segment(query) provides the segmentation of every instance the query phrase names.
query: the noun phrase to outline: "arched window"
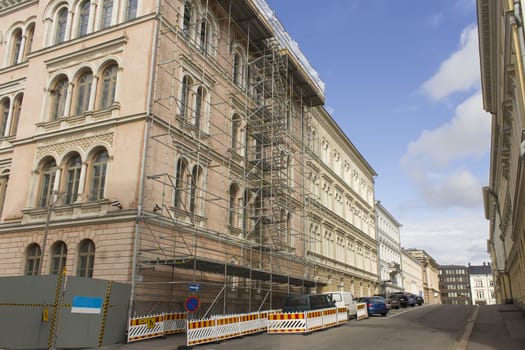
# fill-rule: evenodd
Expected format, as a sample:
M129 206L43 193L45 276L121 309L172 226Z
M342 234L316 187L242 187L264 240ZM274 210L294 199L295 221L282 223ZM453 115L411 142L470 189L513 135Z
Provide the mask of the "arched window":
M77 272L77 276L81 277L92 278L93 274L94 261L95 255L95 246L92 240L86 239L80 242L79 249L79 254Z
M50 273L54 275L60 274L66 265L67 252L67 248L66 244L62 241L57 241L52 245L51 250L51 269Z
M199 47L205 52L209 51L208 50L208 23L206 19L203 19L200 24L199 41Z
M41 250L40 246L35 243L31 243L26 249L26 260L25 275L32 276L39 275L40 273Z
M241 74L241 58L240 54L236 53L235 52L233 59L233 71L232 78L234 83L238 85L240 84Z
M105 187L107 166L108 158L108 154L106 150L97 152L92 159L90 173L91 178L90 189L90 194L89 199L93 201L103 199Z
M237 198L239 194L239 188L237 184L232 184L230 187L229 194L229 198L228 219L228 225L232 227L237 227L238 223L238 211L236 207L237 202Z
M195 166L192 171L191 178L190 196L189 211L192 213L196 213L198 208L199 194L201 180L202 170L199 166Z
M47 207L51 199L54 184L57 168L55 160L51 159L45 163L41 170L40 179L40 194L39 207L43 208Z
M239 115L235 114L232 118L232 124L231 141L231 145L232 151L239 154L242 146L242 143L240 139L241 137L241 119Z
M18 94L20 95L17 95L14 101L12 115L11 123L10 128L9 135L13 136L16 135L19 121L20 118L21 108L23 100L23 94Z
M192 10L191 5L189 1L185 1L184 6L183 22L182 29L183 34L185 37L189 37L192 18Z
M73 156L68 160L66 168L66 178L65 204L69 204L74 203L77 199L82 163L80 156L78 155Z
M67 95L68 85L68 78L64 77L57 81L51 91L52 100L51 105L51 120L57 120L65 115L65 107Z
M28 28L26 34L26 41L24 50L23 59L25 62L27 59L27 55L31 52L34 36L35 25L33 22Z
M5 173L0 176L0 215L1 217L4 208L5 202L5 197L6 195L9 178L9 173Z
M57 15L56 22L55 44L59 44L63 42L64 42L65 38L67 22L68 10L65 6L64 8L60 9Z
M242 228L244 232L243 232L245 236L247 235L250 229L250 223L249 219L250 213L250 201L251 197L249 192L250 191L246 190L243 192L242 203Z
M195 109L195 117L194 124L196 128L201 128L201 122L205 108L204 107L204 103L206 96L206 92L204 88L205 87L200 86L197 90Z
M128 0L127 11L127 20L135 19L137 14L138 0Z
M90 0L84 0L86 1L82 2L79 8L79 17L78 30L77 35L78 37L86 35L88 31L88 27L90 12Z
M10 101L8 98L4 98L0 103L0 137L4 136L6 130L9 113L11 106Z
M92 73L90 71L85 73L80 76L77 83L76 100L76 114L79 115L85 112L89 109L89 103L91 91L91 88L93 77Z
M102 74L102 83L101 81L102 86L100 100L100 105L101 109L106 109L113 105L115 101L115 97L117 78L118 67L116 64L112 64L105 69Z
M186 176L188 165L186 159L180 158L177 162L175 177L174 206L179 209L184 209L185 203L184 204L186 181Z
M188 113L189 104L189 100L191 91L191 87L192 83L191 78L188 76L184 76L183 80L182 81L181 93L180 112L180 116L181 118L185 118Z
M21 43L22 45L22 30L20 29L16 29L13 34L12 36L12 40L13 44L11 53L10 62L13 65L19 63L18 59L20 55L20 51L22 50Z
M113 5L113 0L103 0L101 18L101 26L100 24L101 29L107 28L107 27L111 26L112 17L113 9L114 3Z

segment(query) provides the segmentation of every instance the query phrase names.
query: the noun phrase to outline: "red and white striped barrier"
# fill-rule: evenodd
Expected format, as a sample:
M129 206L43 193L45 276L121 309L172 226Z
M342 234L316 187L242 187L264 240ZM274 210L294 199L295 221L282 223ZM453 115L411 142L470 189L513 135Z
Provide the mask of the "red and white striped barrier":
M357 320L368 318L368 314L367 307L366 303L358 303L356 306L357 312L356 316Z
M128 343L136 341L158 337L163 336L164 328L164 317L163 313L158 315L155 315L139 317L130 319L128 326L128 330L127 341Z
M306 321L305 312L298 312L296 313L274 313L268 314L268 334L277 333L306 333Z
M348 308L346 307L340 307L338 308L337 309L337 324L347 323L348 321Z
M164 315L164 335L168 335L178 333L184 333L186 330L186 320L187 316L186 313L168 313Z
M220 316L215 318L216 320L216 328L217 340L223 340L241 336L240 321L239 316Z
M216 323L216 319L208 319L206 320L187 320L187 346L189 346L217 341Z

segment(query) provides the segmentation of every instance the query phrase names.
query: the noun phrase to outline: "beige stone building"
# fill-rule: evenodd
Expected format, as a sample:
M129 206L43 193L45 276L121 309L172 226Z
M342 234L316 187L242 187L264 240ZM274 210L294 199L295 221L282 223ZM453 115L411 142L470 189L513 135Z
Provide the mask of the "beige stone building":
M523 214L525 207L525 185L523 173L523 159L525 152L525 78L524 63L525 45L523 41L524 32L523 19L524 1L505 1L495 2L487 0L477 0L482 89L484 109L492 115L492 121L489 184L483 188L485 216L489 223L489 234L487 249L491 257L495 291L497 303L511 302L525 305L525 218Z
M403 288L405 292L411 293L417 295L423 296L423 272L421 263L414 257L403 249L401 249L401 260Z
M439 286L439 266L435 260L425 251L420 249L404 249L403 251L407 254L418 260L421 265L422 273L422 279L423 295L425 303L432 304L441 304L441 298Z
M0 2L0 173L1 222L0 226L1 276L55 274L64 269L72 275L131 283L130 312L140 313L182 309L191 283L198 285L203 311L228 312L278 307L286 293L342 288L361 294L371 293L377 286L373 170L323 109L325 86L263 0L233 1L215 0L161 1L143 0L51 1L14 0Z

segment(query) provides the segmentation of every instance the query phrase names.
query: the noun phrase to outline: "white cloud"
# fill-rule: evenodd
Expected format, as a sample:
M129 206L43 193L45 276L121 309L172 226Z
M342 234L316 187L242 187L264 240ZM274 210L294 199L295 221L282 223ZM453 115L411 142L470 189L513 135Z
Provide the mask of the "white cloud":
M473 159L480 159L490 151L490 118L482 109L481 93L477 92L457 106L452 120L433 130L423 130L418 139L408 145L407 150L401 159L401 166L418 187L423 200L431 207L437 208L454 207L475 207L481 202L480 191L481 184L479 179L468 169L462 164Z
M455 114L452 120L433 130L423 130L419 138L416 141L409 143L407 151L403 157L402 162L408 165L414 165L414 163L419 163L425 165L425 168L443 168L450 165L453 161L473 156L480 156L487 153L490 148L490 138L491 120L487 113L482 110L482 100L481 91L468 98L456 107Z
M467 91L479 85L480 76L478 46L478 36L477 27L472 25L464 29L461 35L459 48L448 58L441 64L439 70L431 78L424 82L421 88L424 93L436 101L444 98L455 92Z
M488 237L488 223L483 217L481 210L477 211L462 211L453 216L443 217L440 212L435 218L420 220L415 220L412 214L410 219L402 221L404 225L401 232L402 244L403 248L413 248L424 249L428 253L440 264L460 264L465 265L469 262L476 264L480 264L484 261L488 261L489 259L486 249L486 240Z

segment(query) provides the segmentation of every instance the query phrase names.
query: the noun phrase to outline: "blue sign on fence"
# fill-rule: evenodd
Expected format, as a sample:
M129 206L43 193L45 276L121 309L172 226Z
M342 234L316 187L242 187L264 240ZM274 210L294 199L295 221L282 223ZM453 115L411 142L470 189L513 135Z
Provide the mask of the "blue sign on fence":
M200 284L196 283L190 283L188 287L189 291L192 292L198 292L200 289Z
M102 306L102 297L77 296L73 296L72 304L71 313L79 313L96 314L100 314Z

